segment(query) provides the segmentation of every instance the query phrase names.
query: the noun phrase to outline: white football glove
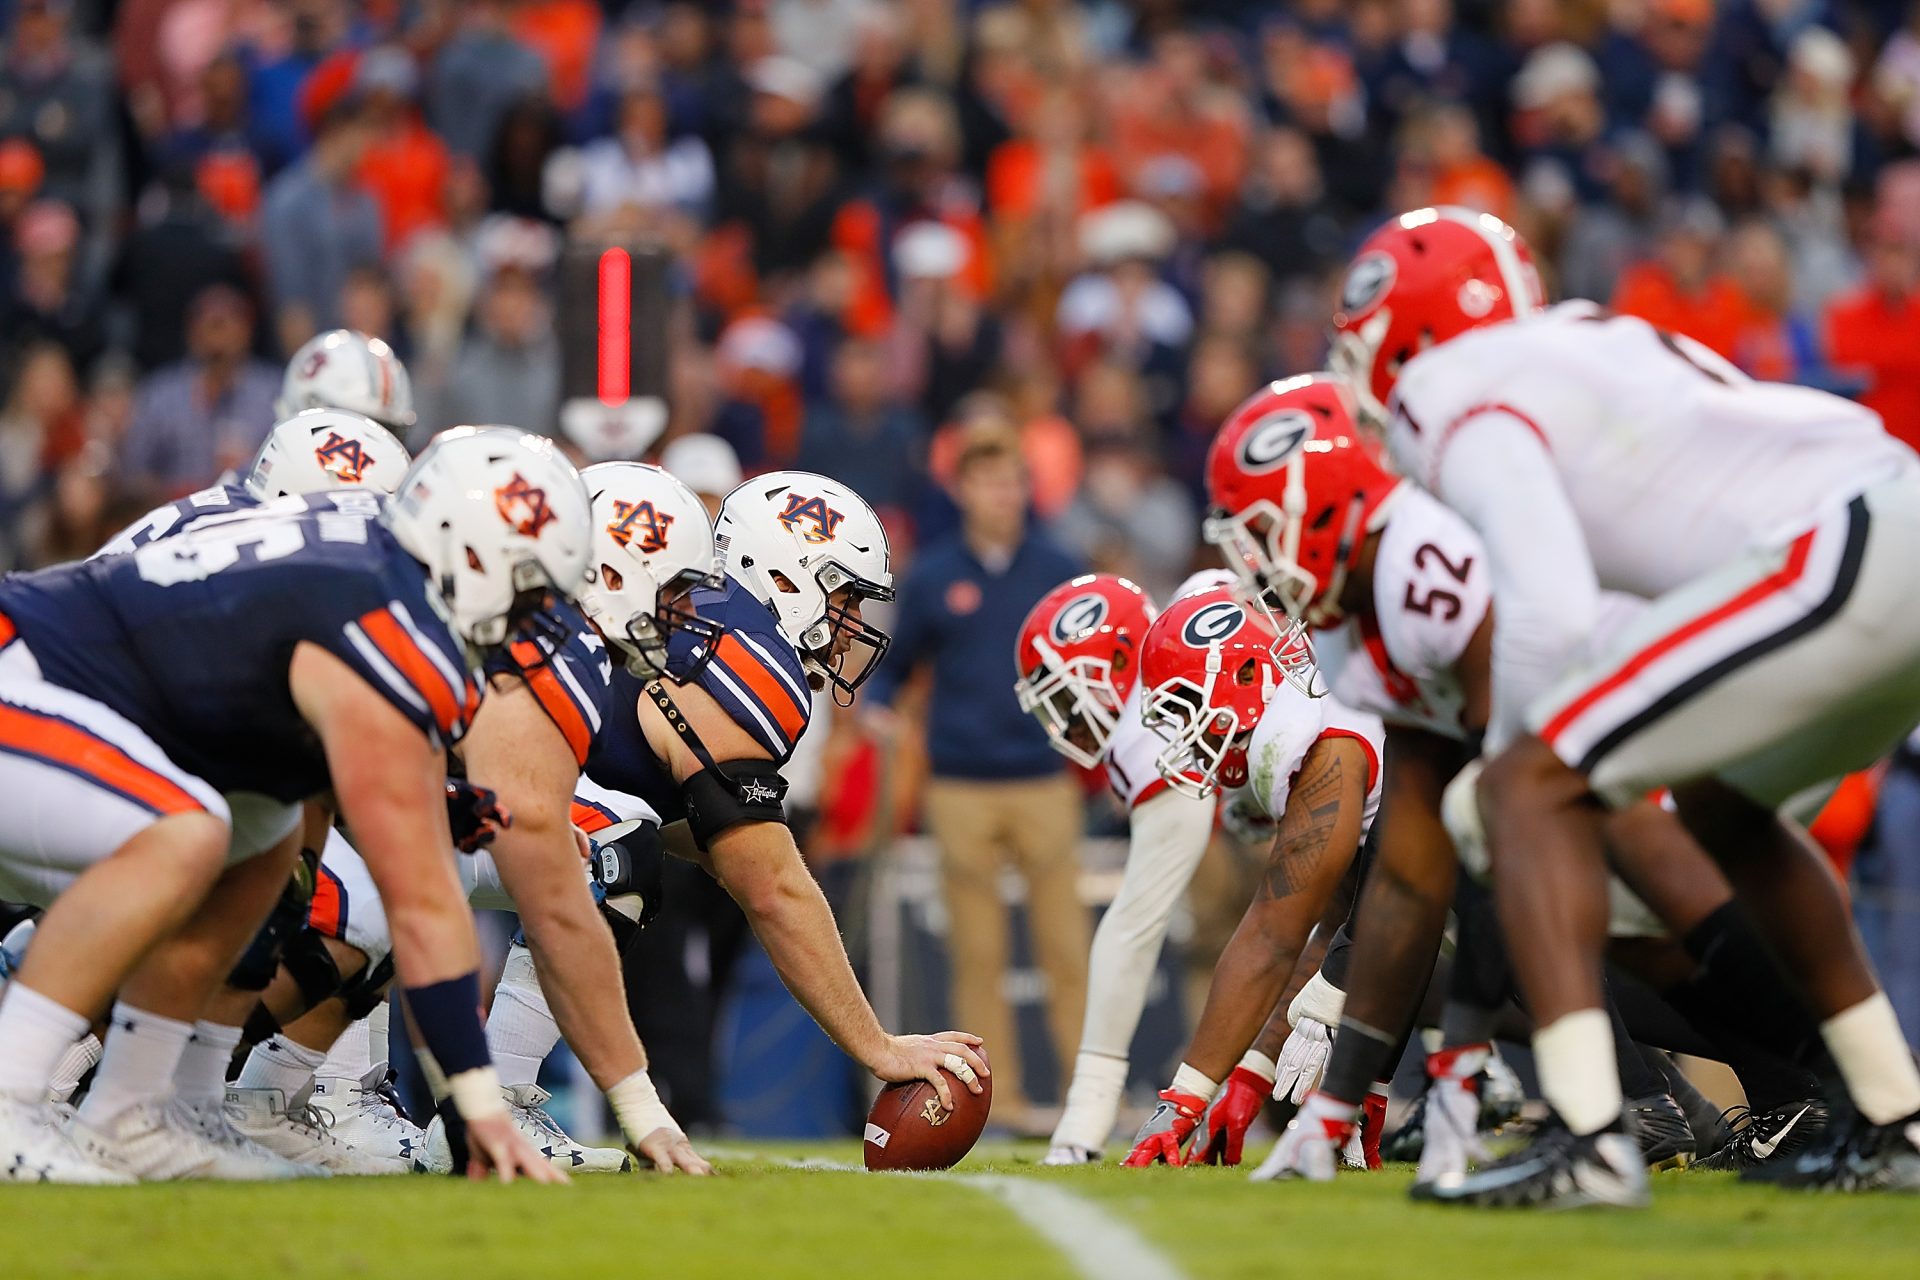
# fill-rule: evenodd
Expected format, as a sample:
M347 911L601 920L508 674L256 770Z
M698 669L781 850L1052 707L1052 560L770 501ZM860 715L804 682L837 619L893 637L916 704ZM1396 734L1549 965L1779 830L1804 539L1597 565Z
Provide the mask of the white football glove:
M1476 1078L1489 1059L1489 1047L1484 1044L1445 1049L1429 1057L1427 1066L1430 1079L1425 1098L1423 1148L1415 1181L1426 1184L1447 1176L1457 1177L1467 1172L1470 1162L1487 1160L1491 1157L1479 1134L1481 1103Z
M1326 1069L1331 1051L1332 1029L1318 1020L1302 1016L1283 1045L1275 1061L1276 1075L1272 1097L1277 1101L1291 1100L1295 1105L1301 1105L1318 1085Z
M1228 793L1220 808L1219 814L1221 826L1236 840L1249 846L1262 847L1272 844L1279 825L1249 787L1242 787Z

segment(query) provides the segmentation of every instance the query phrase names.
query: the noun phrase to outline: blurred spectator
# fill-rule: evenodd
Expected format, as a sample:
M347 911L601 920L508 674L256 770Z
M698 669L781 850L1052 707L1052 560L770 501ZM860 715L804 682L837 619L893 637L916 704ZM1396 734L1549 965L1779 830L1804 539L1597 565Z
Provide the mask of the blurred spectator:
M1754 377L1766 380L1820 384L1825 378L1816 323L1793 305L1791 267L1786 242L1777 229L1765 220L1753 219L1734 229L1727 244L1727 272L1747 303L1748 317L1737 335L1731 356L1736 364Z
M1860 400L1881 415L1890 433L1920 449L1920 243L1898 225L1897 219L1884 216L1877 221L1866 257L1867 278L1859 289L1834 298L1826 313L1826 335L1830 358L1841 371L1860 374L1866 379Z
M1889 38L1873 68L1872 79L1873 89L1893 119L1895 130L1908 150L1920 150L1920 3L1909 3L1904 23Z
M249 106L253 136L264 170L271 175L293 161L308 144L308 122L302 116L302 93L318 66L343 45L350 17L345 0L290 0L283 9L287 21L284 30L274 30L258 44L245 47L249 63Z
M962 234L944 223L927 221L906 226L894 240L893 262L902 293L889 339L890 363L897 387L917 400L927 421L944 421L961 398L988 381L1000 362L1003 335L1000 317L963 283L973 246Z
M802 352L793 332L775 319L751 314L732 323L721 335L715 355L715 368L723 399L713 418L712 430L734 449L742 464L752 473L793 466L801 441L803 403L797 386Z
M1004 270L1019 279L1057 275L1074 257L1073 232L1081 215L1120 196L1120 182L1110 156L1092 141L1081 103L1071 86L1050 87L1024 116L1030 126L991 153L986 171L986 204L996 224L996 243Z
M1273 101L1269 109L1275 119L1299 129L1310 142L1329 194L1346 211L1371 210L1379 203L1390 165L1378 131L1369 128L1364 92L1347 51L1328 41L1311 40L1305 31L1286 24L1272 24L1262 36L1260 54L1266 89Z
M1245 97L1215 82L1209 74L1207 49L1197 33L1178 29L1160 34L1153 42L1151 59L1110 78L1107 103L1116 161L1125 180L1136 184L1145 167L1164 156L1179 156L1199 167L1207 208L1216 219L1230 206L1244 169L1249 126Z
M560 148L562 134L560 122L551 104L536 94L516 100L503 114L486 160L485 175L492 210L525 219L554 220L556 211L548 205L548 166Z
M654 229L658 214L666 213L694 219L702 219L713 197L716 176L707 143L692 135L669 139L667 105L655 83L632 86L620 97L614 136L593 141L582 153L580 212L603 223L614 221L608 215L619 215L619 221L643 234Z
M532 269L520 263L506 262L494 268L478 296L475 328L455 362L444 402L442 426L473 423L501 423L544 434L555 433L561 396L561 353L550 304Z
M1557 42L1532 51L1511 86L1515 113L1512 129L1524 172L1546 168L1565 180L1581 200L1599 199L1603 194L1605 163L1600 145L1606 124L1605 110L1600 100L1600 72L1590 55L1575 43Z
M1514 184L1504 169L1482 152L1478 126L1472 113L1462 105L1437 106L1424 120L1429 163L1433 166L1432 203L1466 207L1490 213L1507 221L1514 220Z
M868 168L873 160L871 143L877 132L880 112L887 98L896 90L917 83L920 77L907 46L903 15L890 7L872 4L858 17L852 65L832 84L824 100L821 125L843 170L851 172Z
M372 137L354 173L358 184L373 196L381 211L385 248L390 252L420 230L443 224L445 191L450 165L447 147L426 125L416 102L420 75L412 55L398 46L382 46L361 55L354 69L351 92L360 98Z
M116 103L112 76L100 49L74 39L70 31L71 0L15 0L13 25L0 65L0 137L24 136L32 141L44 165L44 192L79 211L88 234L105 234L121 194Z
M1769 152L1774 163L1784 169L1804 172L1819 182L1837 185L1847 179L1857 163L1856 122L1850 99L1855 62L1843 39L1823 27L1809 26L1796 35L1791 45L1786 74L1773 94L1769 115Z
M280 386L280 370L252 357L255 315L247 297L228 285L213 285L194 297L187 313L187 357L148 376L139 386L134 414L119 454L121 486L153 504L213 483L223 473L249 461L274 422L273 402Z
M972 1028L992 1046L998 1107L1018 1125L1024 1120L1029 1096L1005 982L1011 961L1008 913L999 893L1002 868L1016 868L1027 882L1026 909L1032 951L1048 983L1047 1009L1057 1065L1072 1062L1084 1006L1089 922L1078 891L1082 796L1037 724L1021 712L1005 670L1023 616L1043 594L1078 571L1078 564L1027 524L1028 486L1017 437L1003 426L988 424L970 431L961 446L953 493L963 515L960 535L925 548L902 581L892 649L860 703L885 738L900 732L887 707L904 681L926 667L932 682L925 723L932 775L926 787L925 823L941 847L951 973L949 1012L955 1024Z
M267 189L262 214L268 293L273 309L273 329L282 350L293 351L316 332L338 325L337 300L348 274L356 267L379 264L383 251L380 212L373 199L352 181L372 139L370 118L352 101L338 101L325 111L312 146L301 160L274 179Z
M226 216L238 222L250 218L258 206L262 180L260 157L271 152L270 142L255 135L250 116L246 67L238 53L228 52L210 60L199 77L199 117L160 136L154 143L154 162L164 176L184 172L208 187L214 204Z
M1603 301L1613 296L1623 272L1635 262L1652 254L1668 183L1668 166L1664 151L1649 135L1635 132L1617 137L1611 150L1611 170L1608 182L1609 200L1580 206L1563 241L1558 263L1560 296Z
M1185 396L1175 417L1175 432L1170 445L1172 471L1197 501L1205 493L1204 470L1206 456L1214 435L1227 415L1259 387L1261 372L1246 342L1224 334L1210 333L1195 344L1187 372Z
M30 347L19 360L4 407L0 409L0 564L38 563L44 560L42 544L50 525L55 469L80 449L85 439L75 372L63 349L50 343Z
M716 518L726 496L741 483L744 477L737 457L723 439L706 433L695 433L681 436L670 442L662 452L659 465L684 483L700 498L710 517Z
M15 258L14 239L17 220L39 192L44 178L44 165L32 143L22 138L0 139L0 280L11 276Z
M1715 206L1701 198L1674 201L1663 216L1662 227L1653 258L1635 265L1622 275L1611 304L1616 311L1642 317L1659 328L1689 336L1731 360L1747 315L1747 303L1733 283L1717 269L1715 258L1724 223Z
M877 7L876 0L770 0L772 33L781 53L807 65L823 82L832 82L851 68L857 41L871 11Z
M810 264L825 244L836 212L835 171L830 153L812 133L822 91L817 76L803 64L788 58L761 58L743 69L739 90L745 117L721 156L716 222L738 226L745 234L753 265L763 279L777 280Z
M601 5L592 0L521 0L509 7L512 33L517 40L536 51L544 64L553 100L562 112L571 113L579 110L586 101L592 67L604 19Z
M1088 439L1083 483L1070 506L1050 527L1055 538L1097 572L1110 572L1133 578L1156 600L1168 599L1191 568L1198 542L1199 512L1183 486L1158 468L1156 457L1139 430L1103 432Z
M1080 224L1081 249L1094 268L1073 281L1060 297L1056 322L1064 354L1063 367L1070 378L1093 359L1114 360L1134 369L1150 380L1155 412L1171 409L1173 392L1195 324L1188 301L1159 275L1159 263L1172 247L1173 230L1168 220L1152 207L1136 201L1122 201L1085 216Z
M459 8L459 28L440 50L429 71L425 102L428 121L453 154L477 161L488 154L500 122L514 102L526 95L544 93L548 85L548 68L538 53L513 37L508 25L513 5L509 0L471 0Z
M825 474L851 487L884 515L910 513L915 507L924 466L922 459L927 428L922 418L890 397L884 348L874 340L852 339L841 344L833 360L831 399L810 409L805 420L797 463L799 469Z
M1297 129L1279 126L1264 133L1253 148L1252 164L1221 243L1262 260L1276 282L1299 275L1317 275L1346 251L1347 228L1326 195L1315 150L1306 135Z
M0 299L0 342L6 350L48 340L62 347L75 368L85 367L103 350L106 341L105 298L83 271L79 258L81 227L71 208L57 200L45 199L29 205L14 222L15 268L4 299Z
M115 290L130 306L134 323L133 354L141 370L148 371L181 359L186 352L185 319L189 302L214 283L244 290L248 284L242 258L218 216L199 191L191 170L179 165L168 172L159 186L141 204L141 220L126 240L112 278Z

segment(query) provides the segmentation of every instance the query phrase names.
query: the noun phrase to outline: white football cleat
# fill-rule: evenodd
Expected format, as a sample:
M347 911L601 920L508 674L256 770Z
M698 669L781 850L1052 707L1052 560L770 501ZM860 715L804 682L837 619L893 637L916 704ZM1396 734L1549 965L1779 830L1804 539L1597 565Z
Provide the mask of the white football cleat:
M66 1130L61 1113L50 1103L34 1103L16 1097L0 1095L0 1182L41 1182L94 1185L132 1185L136 1180L131 1175L79 1148Z
M536 1085L519 1084L502 1087L502 1094L507 1103L516 1128L556 1166L574 1173L625 1172L632 1168L631 1155L624 1149L587 1147L574 1141L542 1107L552 1094ZM447 1173L452 1171L452 1157L445 1133L444 1120L437 1114L426 1129L426 1155L421 1165L430 1173Z
M328 1176L326 1169L290 1160L253 1141L235 1127L232 1115L222 1100L189 1101L180 1098L169 1104L177 1119L208 1142L217 1152L216 1164L207 1177L221 1181L271 1181Z
M1070 1166L1100 1163L1103 1152L1071 1144L1057 1144L1051 1146L1041 1162L1042 1166L1053 1167Z
M329 1110L334 1117L332 1135L366 1157L386 1163L385 1172L396 1174L414 1172L426 1149L426 1132L403 1115L382 1087L387 1081L388 1063L380 1061L358 1079L343 1077L316 1077L313 1090L315 1105Z
M202 1180L213 1178L222 1160L222 1151L196 1131L170 1098L153 1098L127 1107L97 1124L76 1114L68 1122L67 1132L76 1146L93 1160L124 1171L141 1181Z
M359 1152L332 1134L333 1116L312 1104L312 1084L288 1098L281 1090L266 1088L227 1088L226 1095L227 1118L241 1134L274 1153L299 1164L317 1167L332 1175L371 1176L394 1172L389 1162Z

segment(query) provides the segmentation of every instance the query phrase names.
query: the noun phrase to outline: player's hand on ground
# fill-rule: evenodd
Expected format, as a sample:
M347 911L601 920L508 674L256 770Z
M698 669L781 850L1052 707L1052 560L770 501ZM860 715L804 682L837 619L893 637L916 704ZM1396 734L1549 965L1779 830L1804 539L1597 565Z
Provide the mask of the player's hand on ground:
M1160 1102L1137 1133L1131 1150L1122 1163L1124 1167L1145 1167L1159 1163L1178 1166L1184 1163L1182 1152L1184 1145L1199 1123L1207 1101L1195 1094L1168 1089L1159 1094Z
M515 1127L509 1114L502 1112L465 1121L466 1137L469 1153L468 1176L475 1181L485 1180L490 1172L497 1174L502 1183L512 1183L518 1176L540 1183L567 1183L569 1178L525 1138Z
M685 1134L674 1128L663 1126L649 1133L629 1148L640 1158L651 1163L655 1170L662 1173L682 1172L696 1176L710 1176L713 1172L712 1166L696 1151Z
M1317 1092L1308 1096L1269 1157L1251 1176L1255 1180L1281 1180L1299 1178L1315 1181L1331 1181L1335 1175L1341 1149L1354 1132L1357 1107Z
M1249 1066L1242 1065L1235 1068L1204 1114L1189 1162L1235 1166L1240 1165L1246 1133L1260 1113L1275 1085L1273 1081Z
M1291 1101L1296 1105L1301 1105L1318 1085L1326 1069L1331 1049L1332 1029L1311 1017L1301 1016L1275 1059L1277 1072L1272 1095L1275 1101Z
M966 1032L947 1031L929 1035L890 1036L878 1059L869 1065L873 1074L883 1081L894 1082L923 1079L933 1084L945 1109L953 1110L954 1102L948 1072L972 1093L979 1094L985 1089L980 1079L992 1073L979 1049L981 1038Z
M1486 1161L1490 1155L1479 1134L1481 1103L1477 1081L1489 1055L1485 1045L1446 1048L1428 1057L1427 1068L1430 1079L1425 1099L1423 1145L1416 1181L1425 1184L1446 1175L1464 1175L1472 1161Z

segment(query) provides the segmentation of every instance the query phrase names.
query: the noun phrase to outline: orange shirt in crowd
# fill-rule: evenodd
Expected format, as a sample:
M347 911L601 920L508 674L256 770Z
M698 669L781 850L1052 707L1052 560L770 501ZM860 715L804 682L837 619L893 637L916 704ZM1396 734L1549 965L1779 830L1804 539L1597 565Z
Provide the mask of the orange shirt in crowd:
M359 185L372 195L382 214L385 249L392 251L419 230L445 223L444 195L451 163L445 143L416 116L370 146L364 155L356 175Z
M1735 284L1724 276L1713 277L1697 292L1684 292L1663 264L1644 261L1623 272L1611 303L1615 312L1641 317L1658 328L1690 337L1729 359L1734 359L1742 336L1753 322L1753 307Z
M1486 212L1508 221L1513 219L1514 186L1504 167L1484 156L1476 156L1469 160L1442 168L1434 175L1431 197L1434 205L1461 206Z
M856 274L854 297L845 319L848 330L862 336L877 336L885 332L893 317L893 302L887 288L887 259L892 250L891 242L882 244L887 228L877 208L865 200L855 200L842 207L832 224L831 237L834 246L849 256ZM970 246L969 258L954 284L978 299L989 295L992 283L991 268L983 223L977 213L957 203L941 212L938 220L959 233Z
M514 35L538 52L547 66L553 99L563 111L572 112L585 102L589 89L594 56L603 18L601 6L588 0L535 0L515 7L513 22Z
M986 197L990 212L999 218L1022 219L1032 216L1040 206L1046 174L1046 155L1032 140L1016 139L997 147L989 158L986 174ZM1066 211L1072 218L1120 198L1121 190L1118 174L1110 157L1098 148L1082 147L1074 160L1077 172L1077 200L1073 208Z
M1869 381L1859 400L1881 415L1889 432L1915 448L1920 448L1920 293L1898 299L1870 286L1834 298L1825 315L1830 363L1842 370L1867 374Z

